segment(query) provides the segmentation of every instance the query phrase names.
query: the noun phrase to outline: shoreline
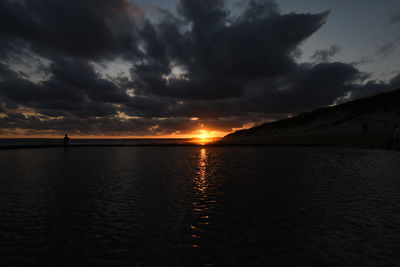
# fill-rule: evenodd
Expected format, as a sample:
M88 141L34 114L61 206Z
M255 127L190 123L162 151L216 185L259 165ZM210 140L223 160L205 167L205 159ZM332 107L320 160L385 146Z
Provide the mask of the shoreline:
M382 148L376 147L369 147L349 146L330 144L266 144L248 143L216 144L192 144L124 144L83 144L69 145L65 147L64 145L20 145L0 146L0 151L5 150L14 150L31 149L54 148L62 148L66 149L73 148L80 148L113 147L329 147L336 148L359 149L369 149L380 150L397 151L393 149Z
M309 144L300 144L296 145L292 144L198 144L192 143L194 144L80 144L64 146L65 145L20 145L0 146L0 150L19 149L25 149L48 148L63 148L86 147L241 147L249 146L272 147L309 147L322 146L320 147L329 146L334 147L334 145Z
M291 135L251 136L236 138L224 138L220 140L212 142L207 142L183 140L149 140L143 141L133 140L92 140L94 139L84 140L76 139L71 142L65 147L61 139L48 141L39 140L30 143L18 142L0 143L0 150L30 149L51 148L67 148L89 147L177 147L330 147L360 149L376 149L381 150L396 151L394 143L386 133L339 133L333 134Z

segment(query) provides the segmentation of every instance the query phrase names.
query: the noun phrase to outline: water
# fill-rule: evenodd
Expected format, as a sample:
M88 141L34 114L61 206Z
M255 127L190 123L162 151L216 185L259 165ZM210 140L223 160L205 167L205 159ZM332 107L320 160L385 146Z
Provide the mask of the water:
M199 147L72 147L65 150L61 148L9 150L0 151L0 266L311 266L399 266L400 260L400 153L385 151L337 149L331 148Z
M198 143L203 143L205 142L200 142L195 138L157 138L150 138L146 139L142 138L138 139L129 139L131 138L123 139L78 139L74 138L69 141L69 146L136 146L140 145L144 146L149 145L180 145ZM10 148L18 148L32 146L30 147L47 146L62 146L64 142L63 138L56 138L52 139L48 138L0 138L0 149L5 147ZM211 139L206 141L212 141Z

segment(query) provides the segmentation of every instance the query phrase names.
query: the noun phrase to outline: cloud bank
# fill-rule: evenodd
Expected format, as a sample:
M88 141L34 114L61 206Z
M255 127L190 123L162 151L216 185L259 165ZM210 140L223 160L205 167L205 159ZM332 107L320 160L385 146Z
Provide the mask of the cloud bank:
M129 0L5 0L0 2L0 129L3 134L62 134L146 136L153 135L190 134L199 129L212 129L216 131L229 132L246 124L282 118L319 107L395 89L399 86L400 75L389 82L367 81L368 74L360 72L355 64L331 61L340 48L337 44L326 50L317 50L313 56L314 62L300 64L295 60L301 52L299 47L304 41L321 28L329 17L329 11L318 14L282 14L274 1L248 0L239 15L232 15L224 0L180 0L175 13L155 7L149 12Z

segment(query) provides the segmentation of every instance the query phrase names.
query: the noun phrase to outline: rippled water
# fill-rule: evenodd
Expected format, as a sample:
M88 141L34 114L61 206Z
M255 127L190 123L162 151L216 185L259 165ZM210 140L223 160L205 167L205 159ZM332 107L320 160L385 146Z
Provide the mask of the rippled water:
M0 151L0 266L223 266L395 266L400 264L400 153L385 151L336 149L330 148L208 147L120 147L94 148L63 148Z

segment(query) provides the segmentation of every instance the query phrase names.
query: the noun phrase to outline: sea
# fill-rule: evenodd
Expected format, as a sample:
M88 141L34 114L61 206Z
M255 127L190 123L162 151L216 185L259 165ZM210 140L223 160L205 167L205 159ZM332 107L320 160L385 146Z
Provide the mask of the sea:
M196 144L203 145L207 143L212 142L219 139L219 138L203 140L204 141L194 138L140 138L108 139L74 139L69 139L69 145L72 146L135 146L158 145L181 145ZM49 138L0 138L0 149L5 148L38 147L63 146L63 139Z
M247 266L400 266L400 152L380 150L362 150L328 147L205 146L160 146L102 146L25 148L0 150L0 266Z

